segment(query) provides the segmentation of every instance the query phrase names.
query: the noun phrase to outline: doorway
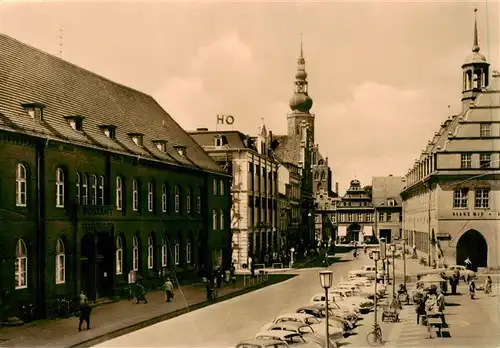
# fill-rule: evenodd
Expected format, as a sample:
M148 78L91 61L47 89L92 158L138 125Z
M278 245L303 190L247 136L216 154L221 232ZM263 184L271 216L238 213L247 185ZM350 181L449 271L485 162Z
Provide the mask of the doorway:
M390 244L392 239L391 238L392 236L391 229L380 229L380 238L385 238L388 245L389 244Z
M475 230L469 230L461 236L457 243L456 252L456 261L457 265L465 265L464 261L468 258L471 260L473 269L475 270L479 267L487 267L488 251L488 247L487 243L485 239L481 233Z
M96 235L88 233L82 238L81 245L80 288L92 302L99 298L111 296L113 287L114 245L111 235L105 233Z

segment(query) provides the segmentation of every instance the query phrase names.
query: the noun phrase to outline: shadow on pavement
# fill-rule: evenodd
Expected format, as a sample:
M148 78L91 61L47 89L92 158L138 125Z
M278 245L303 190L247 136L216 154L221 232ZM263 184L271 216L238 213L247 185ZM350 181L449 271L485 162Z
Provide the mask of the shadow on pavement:
M445 302L445 306L447 307L451 307L460 306L462 305L458 303L453 303Z

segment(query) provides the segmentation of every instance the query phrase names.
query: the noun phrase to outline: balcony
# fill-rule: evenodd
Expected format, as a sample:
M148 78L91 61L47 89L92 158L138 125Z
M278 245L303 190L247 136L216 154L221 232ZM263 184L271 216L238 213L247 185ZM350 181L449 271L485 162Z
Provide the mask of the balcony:
M106 217L111 216L113 211L113 206L111 205L76 205L76 212L77 216L82 217L100 217L98 216Z

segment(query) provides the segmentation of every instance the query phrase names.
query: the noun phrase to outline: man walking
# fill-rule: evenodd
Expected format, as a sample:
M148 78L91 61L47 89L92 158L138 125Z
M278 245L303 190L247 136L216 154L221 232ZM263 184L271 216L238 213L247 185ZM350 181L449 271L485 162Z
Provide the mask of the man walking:
M83 291L82 290L79 297L80 299L80 309L79 324L78 331L81 331L83 322L85 322L87 327L87 330L90 330L90 318L91 308L89 303L87 297Z
M172 298L173 300L174 294L174 286L170 279L171 278L167 278L164 284L164 290L165 294L166 302L170 302Z
M145 295L146 293L144 286L139 282L137 282L136 285L136 304L139 304L140 301L144 301L145 304L149 303L148 302Z

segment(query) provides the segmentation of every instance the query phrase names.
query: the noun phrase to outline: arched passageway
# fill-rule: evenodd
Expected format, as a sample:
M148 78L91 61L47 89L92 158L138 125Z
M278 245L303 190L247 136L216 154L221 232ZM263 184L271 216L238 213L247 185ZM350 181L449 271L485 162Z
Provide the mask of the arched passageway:
M355 222L347 227L347 238L348 242L355 241L359 241L359 235L361 230L361 226Z
M485 239L481 233L475 230L469 230L463 234L460 238L457 243L456 252L456 261L457 265L465 265L464 262L468 257L472 262L472 266L475 270L478 267L487 267L488 251L488 247L487 243Z

